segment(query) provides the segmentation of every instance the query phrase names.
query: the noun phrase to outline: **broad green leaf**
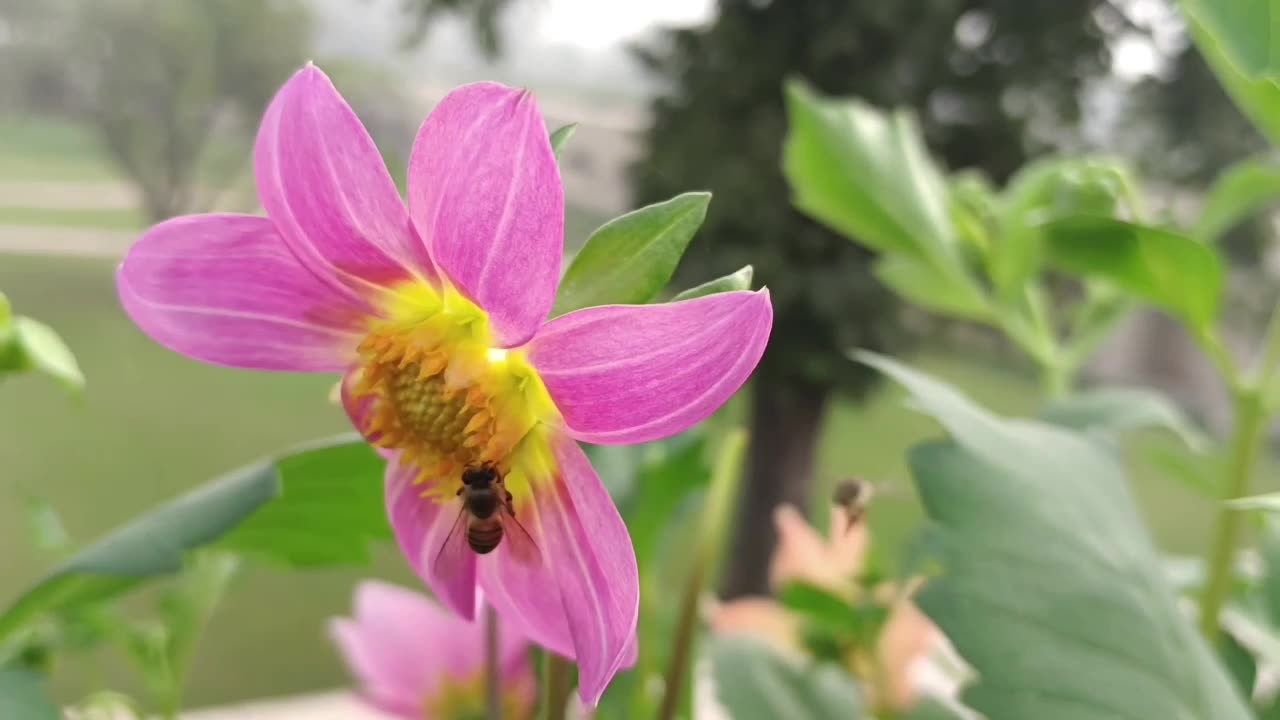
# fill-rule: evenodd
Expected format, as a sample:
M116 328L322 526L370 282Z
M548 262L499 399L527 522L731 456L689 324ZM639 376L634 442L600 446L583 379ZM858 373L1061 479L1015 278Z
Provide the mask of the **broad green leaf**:
M16 342L25 358L25 366L38 370L52 377L69 389L75 391L82 389L85 382L84 377L73 354L56 332L45 324L25 316L17 316L14 323Z
M1216 42L1195 19L1189 17L1187 25L1190 33L1205 60L1217 76L1224 89L1244 115L1249 118L1262 134L1271 140L1272 146L1280 146L1280 85L1270 79L1252 79L1246 76L1230 62ZM1208 0L1214 2L1221 0Z
M714 279L683 291L672 298L672 303L724 292L750 290L754 271L752 265L746 265L733 273Z
M1198 219L1192 231L1192 235L1203 242L1210 243L1216 242L1222 234L1268 205L1280 199L1280 167L1263 159L1250 158L1237 163L1222 171L1215 180L1207 195Z
M1262 576L1259 588L1262 603L1269 624L1280 629L1280 517L1268 514L1263 519L1259 542L1259 556L1262 562Z
M1109 159L1086 157L1050 157L1027 164L1011 178L1000 200L997 218L999 236L990 253L990 273L994 284L1005 299L1017 298L1027 280L1038 272L1043 261L1042 226L1046 221L1068 215L1083 214L1110 216L1114 213L1123 187L1126 169Z
M185 552L214 541L280 493L280 485L273 466L268 462L231 473L135 519L77 553L19 596L0 617L0 645L29 621L40 616L111 597L134 587L150 577L172 574L182 569Z
M948 192L942 175L929 156L916 121L906 112L887 113L859 100L844 100L821 97L802 82L789 82L785 90L790 128L784 146L783 170L791 186L794 204L801 210L857 242L880 251L901 253L943 264L958 263L955 234L950 220Z
M1103 217L1081 216L1051 222L1043 226L1051 261L1063 269L1089 277L1104 279L1129 292L1157 305L1186 322L1197 332L1207 331L1216 318L1223 279L1220 259L1213 249L1191 238L1166 230Z
M627 213L610 221L596 230L573 260L560 285L553 314L558 315L586 307L608 304L643 303L652 300L669 281L687 246L702 223L711 197L710 193L692 192Z
M560 127L551 133L550 137L550 141L554 154L559 157L563 149L575 133L578 126L578 123L571 123Z
M664 443L658 457L652 457L641 466L637 474L633 493L624 514L635 550L639 567L649 569L663 550L662 543L665 532L682 504L696 493L706 489L710 480L710 469L706 459L706 438L699 432L686 440Z
M345 434L312 445L273 461L282 486L279 496L227 535L220 543L220 547L267 559L292 567L321 567L337 565L366 565L370 560L370 544L393 537L385 514L384 479L385 461L356 434Z
M780 654L754 638L730 635L715 637L708 641L710 659L718 699L733 720L854 720L863 717L862 700L855 682L840 666L828 663L813 664Z
M1226 500L1224 504L1232 509L1246 511L1258 510L1275 513L1280 513L1280 492L1263 494Z
M1209 443L1205 436L1174 402L1162 394L1150 389L1126 387L1106 387L1086 391L1050 402L1040 413L1040 418L1053 424L1114 439L1129 431L1153 428L1165 429L1174 433L1190 448L1197 451L1207 450Z
M906 714L903 720L971 720L972 712L958 708L953 701L930 697L925 697L917 700L913 706Z
M45 686L45 679L42 675L26 670L0 668L0 718L7 720L59 720L63 717L59 708L48 695Z
M874 266L874 273L881 283L906 300L925 309L943 315L975 320L990 319L992 311L986 298L976 286L965 282L958 282L951 277L940 272L935 267L922 260L899 254L884 255Z
M974 171L962 171L951 178L947 188L950 199L951 219L960 240L984 256L989 254L997 228L996 220L998 200L996 192L984 175Z
M1280 6L1273 0L1182 0L1184 10L1196 22L1201 25L1226 59L1247 78L1256 79L1280 80Z
M1244 720L1250 717L1242 696L1183 611L1162 570L1161 561L1130 496L1119 455L1084 435L1037 421L1007 419L991 414L948 385L883 356L863 352L859 357L905 386L918 409L936 418L954 438L925 444L912 450L909 463L928 519L928 547L941 569L917 596L917 603L940 627L980 678L963 692L965 703L992 720L1077 720L1081 718L1204 718Z

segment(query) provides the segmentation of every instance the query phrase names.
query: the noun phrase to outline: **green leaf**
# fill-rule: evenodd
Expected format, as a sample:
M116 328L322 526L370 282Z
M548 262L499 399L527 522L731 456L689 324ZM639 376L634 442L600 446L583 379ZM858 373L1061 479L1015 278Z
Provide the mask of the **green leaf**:
M1163 575L1161 561L1130 496L1118 454L1083 435L1042 422L1006 419L989 413L950 386L885 357L863 352L859 357L905 386L920 410L936 418L954 438L914 447L909 462L928 520L928 548L940 568L916 599L981 678L963 692L966 704L990 719L1077 720L1081 718L1205 718L1243 720L1250 717L1243 698L1179 605L1179 599Z
M610 221L596 230L573 260L561 283L552 315L559 315L582 308L606 304L643 303L652 300L669 281L687 246L702 223L711 197L710 193L692 192L630 212Z
M384 484L385 461L358 435L352 433L321 441L280 458L272 463L280 479L280 495L220 541L220 547L267 559L291 567L309 568L342 565L363 566L371 560L370 544L393 537L385 513Z
M1249 698L1252 694L1257 675L1257 665L1253 656L1236 638L1232 632L1222 632L1218 652L1222 663L1235 683L1238 691L1243 695Z
M61 552L71 547L72 540L57 510L47 500L31 494L27 494L23 498L29 537L33 545L40 550L51 552Z
M176 586L164 600L162 607L167 631L165 652L166 666L179 690L186 681L198 642L238 568L240 559L230 553L205 551L197 553L181 576Z
M972 712L957 708L953 701L930 697L925 697L918 700L906 714L903 720L969 720L972 716Z
M0 617L0 644L34 618L114 596L135 587L147 578L174 573L182 569L186 552L217 539L279 493L280 487L273 465L266 463L239 470L201 487L124 525L76 554L18 597Z
M1272 0L1183 0L1184 11L1196 22L1201 25L1226 59L1245 76L1254 79L1280 80L1280 7Z
M1216 42L1194 18L1188 17L1188 29L1203 57L1217 76L1224 89L1244 115L1249 118L1262 134L1270 139L1273 146L1280 145L1280 85L1270 79L1252 79L1246 76L1230 62Z
M938 271L936 267L923 261L899 254L882 256L874 266L874 273L880 282L906 300L925 309L944 315L976 320L984 320L991 318L992 310L986 298L977 287L971 284L955 281L952 277Z
M9 720L59 720L63 717L61 711L48 695L45 686L45 679L42 675L26 670L0 668L0 717Z
M1259 543L1259 554L1263 567L1263 573L1259 589L1262 604L1269 626L1280 628L1280 517L1273 515L1266 515L1263 520Z
M36 369L54 378L70 390L75 391L82 389L86 381L73 354L57 333L50 327L29 317L19 316L15 320L16 341L26 359L25 365Z
M750 290L754 271L752 265L746 265L733 273L714 279L683 291L672 298L672 303L724 292Z
M906 112L887 113L856 99L842 100L821 97L802 82L789 82L785 90L790 127L784 146L783 170L793 190L793 202L799 209L850 238L875 250L898 252L935 261L957 262L955 233L950 220L948 192L941 173L930 158L915 120Z
M571 123L560 127L551 133L550 137L550 141L553 151L558 159L561 154L563 149L575 133L579 123Z
M1260 210L1280 198L1280 167L1263 159L1249 158L1227 168L1220 173L1209 190L1197 221L1191 234L1202 242L1215 243L1222 234Z
M1225 506L1236 510L1245 511L1259 510L1272 513L1280 513L1280 492L1269 493L1231 499L1224 501Z
M734 720L777 720L782 718L802 720L854 720L863 717L862 701L856 685L850 676L837 665L826 663L811 666L778 653L754 638L730 635L711 638L708 642L714 680L719 701Z
M1133 294L1152 302L1188 323L1197 332L1207 332L1216 317L1221 294L1222 272L1220 259L1211 248L1188 237L1166 230L1103 217L1080 216L1051 222L1043 226L1052 262L1065 269L1089 277L1104 279Z
M631 535L639 567L648 569L662 551L662 542L671 521L682 504L695 493L704 490L710 481L710 469L706 460L706 438L702 433L697 433L687 438L669 441L660 446L657 457L651 456L641 466L635 480L634 491L625 513L627 525Z
M990 255L990 272L993 282L1005 300L1018 297L1026 281L1038 272L1043 261L1042 226L1047 220L1078 214L1110 216L1114 213L1123 190L1128 170L1112 160L1088 157L1049 157L1029 163L1012 177L1000 199L997 218L1000 234Z
M1040 413L1040 419L1057 425L1114 439L1129 431L1153 428L1169 430L1179 437L1188 447L1198 452L1208 450L1209 441L1176 404L1159 392L1142 388L1106 387L1087 391L1050 402Z

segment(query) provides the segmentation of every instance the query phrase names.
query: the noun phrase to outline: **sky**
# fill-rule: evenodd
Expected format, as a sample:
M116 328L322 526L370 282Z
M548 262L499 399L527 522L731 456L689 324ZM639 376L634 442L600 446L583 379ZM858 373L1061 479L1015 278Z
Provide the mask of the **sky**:
M689 25L702 23L710 19L713 9L713 0L628 0L609 2L601 0L532 0L537 16L535 32L548 43L565 44L593 50L620 45L637 34L659 24Z

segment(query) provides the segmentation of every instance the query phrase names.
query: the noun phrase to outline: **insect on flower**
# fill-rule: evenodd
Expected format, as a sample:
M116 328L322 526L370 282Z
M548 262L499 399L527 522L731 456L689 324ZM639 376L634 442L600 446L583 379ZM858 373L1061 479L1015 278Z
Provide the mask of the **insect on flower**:
M437 105L418 132L409 162L406 207L367 132L326 76L310 64L285 83L264 114L254 149L254 168L265 217L225 214L182 216L154 226L131 248L117 275L121 301L134 322L159 343L202 362L264 370L343 373L341 397L354 426L387 457L386 494L389 517L406 558L441 601L467 619L474 618L481 596L533 641L578 662L583 701L593 705L618 669L634 658L639 586L635 555L625 524L578 442L632 445L682 432L717 410L747 380L763 353L773 321L768 291L722 293L675 303L587 308L548 320L560 278L565 210L562 183L547 132L532 93L488 82L459 87ZM463 506L474 519L478 495L458 492L464 473L489 467L505 539L488 553L440 551ZM532 543L511 542L516 516Z

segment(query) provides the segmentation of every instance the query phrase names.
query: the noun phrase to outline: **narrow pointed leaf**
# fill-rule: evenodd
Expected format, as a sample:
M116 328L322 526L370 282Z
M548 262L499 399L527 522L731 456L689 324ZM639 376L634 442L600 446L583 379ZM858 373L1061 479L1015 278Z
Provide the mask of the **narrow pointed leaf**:
M561 154L563 149L575 133L578 126L578 123L571 123L560 127L551 133L550 141L553 151L558 159Z
M714 279L683 291L672 298L672 302L681 301L718 293L735 291L750 290L754 272L753 266L746 265L733 273Z
M1224 502L1226 506L1236 510L1259 510L1274 513L1280 513L1280 493L1267 493L1258 495L1231 499Z
M561 282L553 314L558 315L586 307L610 304L640 304L652 300L669 281L686 248L703 221L711 198L710 192L691 192L631 212L614 219L597 229L574 259Z
M77 391L83 388L85 379L72 352L58 334L47 325L28 317L20 316L15 319L14 328L17 343L26 360L26 365L50 376L72 391Z
M135 587L148 578L172 574L182 569L185 553L220 537L278 494L280 488L274 467L269 463L261 463L234 472L199 488L131 521L76 554L16 598L0 616L0 646L14 632L36 617L119 594Z

